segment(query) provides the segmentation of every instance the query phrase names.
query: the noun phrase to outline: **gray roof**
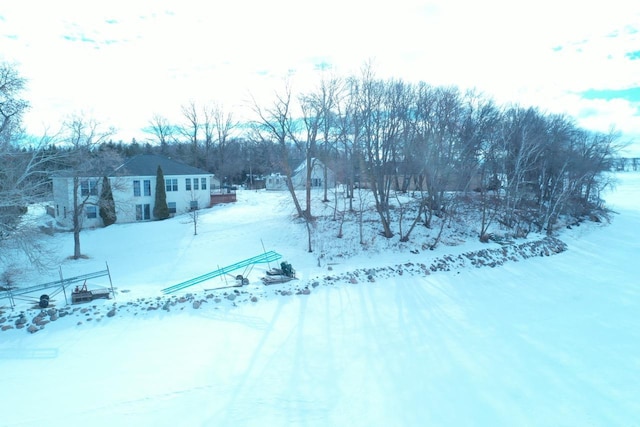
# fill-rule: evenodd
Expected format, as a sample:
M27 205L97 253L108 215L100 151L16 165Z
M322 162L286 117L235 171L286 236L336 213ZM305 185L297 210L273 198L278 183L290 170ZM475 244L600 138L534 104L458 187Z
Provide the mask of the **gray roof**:
M212 175L210 172L194 167L185 164L163 156L150 154L142 154L131 158L115 170L115 175L136 176L156 176L158 166L160 166L164 175Z

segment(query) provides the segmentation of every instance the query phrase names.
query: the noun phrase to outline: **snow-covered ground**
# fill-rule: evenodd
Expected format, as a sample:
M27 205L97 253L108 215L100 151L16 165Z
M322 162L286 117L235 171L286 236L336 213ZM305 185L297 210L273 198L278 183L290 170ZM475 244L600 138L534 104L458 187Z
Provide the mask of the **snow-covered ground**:
M63 233L52 236L65 278L103 269L108 262L117 298L73 306L68 314L30 335L25 329L0 330L0 426L178 426L412 426L439 425L640 426L640 215L640 174L619 174L620 186L606 198L617 213L609 225L584 223L561 234L569 250L556 255L509 262L497 268L460 267L448 272L416 273L415 267L400 275L397 266L428 265L445 255L498 247L471 241L464 244L452 234L434 252L422 248L430 232L422 228L408 244L399 245L369 234L362 251L356 227L347 227L344 239L335 238L335 223L318 223L313 253L307 253L305 227L293 221L285 193L239 192L237 203L201 211L197 236L184 216L161 222L119 225L81 233L86 260L72 261L62 259L72 253L72 236ZM226 283L219 277L168 297L161 296L163 288L261 253L266 249L278 251L296 269L299 280L267 288L259 280L268 265L256 265L249 275L251 283L239 290L209 291ZM21 311L34 315L28 304L19 302L15 309L3 308L6 326ZM32 284L57 279L60 272L29 278ZM60 293L51 301L57 309L64 309L64 297ZM374 270L391 265L396 274ZM107 286L103 278L94 280L91 286ZM305 287L310 293L296 294Z

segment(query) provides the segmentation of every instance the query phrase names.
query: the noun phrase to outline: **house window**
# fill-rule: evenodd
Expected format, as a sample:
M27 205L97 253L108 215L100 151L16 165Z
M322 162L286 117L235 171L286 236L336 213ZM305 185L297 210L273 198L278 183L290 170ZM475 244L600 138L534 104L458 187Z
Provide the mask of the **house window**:
M149 180L145 180L143 181L144 187L144 196L151 196L151 181Z
M171 214L175 214L177 211L176 206L176 202L168 202L167 204L169 213Z
M95 206L85 206L85 210L86 218L93 219L97 218L97 207Z
M186 191L190 191L191 189L191 179L189 178L187 178L185 179Z
M91 179L84 179L86 180L81 180L80 184L81 190L81 196L97 195L98 194L97 189L97 180Z
M176 179L165 179L165 188L166 192L177 191L178 191L178 180Z
M207 183L206 178L201 178L200 183L201 181L201 188L202 190L206 190L207 188Z
M133 183L134 196L136 197L140 197L141 196L141 192L140 181L138 180L134 180Z
M150 204L137 204L136 207L136 221L150 220L151 218L151 213Z
M193 181L193 189L195 190L199 190L199 183L198 178L194 178Z
M194 200L190 201L190 209L193 210L197 210L198 208L198 202L197 200Z

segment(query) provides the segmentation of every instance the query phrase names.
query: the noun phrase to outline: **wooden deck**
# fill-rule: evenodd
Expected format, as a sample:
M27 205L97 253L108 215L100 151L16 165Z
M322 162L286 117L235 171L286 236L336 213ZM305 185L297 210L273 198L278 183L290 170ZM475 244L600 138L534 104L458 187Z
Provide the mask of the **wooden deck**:
M236 202L237 201L236 194L235 192L230 192L228 193L212 193L210 196L210 201L212 206L217 204L228 203Z

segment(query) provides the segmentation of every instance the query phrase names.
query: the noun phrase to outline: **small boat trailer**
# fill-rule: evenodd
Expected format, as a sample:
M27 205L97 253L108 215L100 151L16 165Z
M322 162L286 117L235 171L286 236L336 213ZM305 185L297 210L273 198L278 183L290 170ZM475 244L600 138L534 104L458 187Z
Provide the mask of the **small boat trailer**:
M110 299L110 290L106 288L88 290L85 282L81 287L77 286L75 288L71 295L72 304L88 302L92 301L95 299Z

